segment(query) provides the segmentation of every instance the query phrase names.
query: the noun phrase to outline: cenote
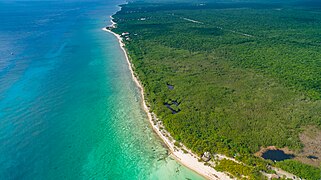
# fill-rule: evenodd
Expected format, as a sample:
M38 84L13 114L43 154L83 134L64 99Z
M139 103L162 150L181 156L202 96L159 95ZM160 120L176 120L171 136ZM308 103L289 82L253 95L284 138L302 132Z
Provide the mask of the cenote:
M291 159L295 157L294 156L293 154L287 154L283 152L285 151L279 150L268 150L262 154L262 158L267 159L274 161L282 161L287 159Z

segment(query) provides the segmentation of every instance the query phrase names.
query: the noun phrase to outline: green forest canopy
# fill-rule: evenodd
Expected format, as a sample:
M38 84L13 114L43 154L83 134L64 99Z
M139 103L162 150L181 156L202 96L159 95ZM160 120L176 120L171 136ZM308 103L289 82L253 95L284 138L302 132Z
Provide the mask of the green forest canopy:
M208 151L215 153L221 153L232 156L236 154L247 156L266 146L288 147L295 151L301 150L303 146L298 134L303 131L305 126L312 125L321 128L321 15L321 9L311 1L303 6L278 3L253 3L249 2L235 3L144 3L140 2L130 3L114 16L118 26L114 31L118 33L129 32L129 38L125 43L137 74L143 84L148 102L151 109L163 122L166 128L173 136L177 140L181 142L198 154ZM174 89L169 89L167 85L172 85Z

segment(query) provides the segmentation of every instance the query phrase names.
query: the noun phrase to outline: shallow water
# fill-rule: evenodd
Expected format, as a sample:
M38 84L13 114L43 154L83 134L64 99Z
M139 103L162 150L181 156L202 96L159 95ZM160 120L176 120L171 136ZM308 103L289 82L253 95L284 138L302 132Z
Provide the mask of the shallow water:
M167 156L167 151L151 129L145 113L141 107L141 99L139 91L132 80L127 63L115 37L100 29L109 23L109 16L118 10L117 4L124 3L118 0L110 1L43 1L21 1L17 2L5 1L0 1L0 144L0 179L155 179L203 179L199 176Z

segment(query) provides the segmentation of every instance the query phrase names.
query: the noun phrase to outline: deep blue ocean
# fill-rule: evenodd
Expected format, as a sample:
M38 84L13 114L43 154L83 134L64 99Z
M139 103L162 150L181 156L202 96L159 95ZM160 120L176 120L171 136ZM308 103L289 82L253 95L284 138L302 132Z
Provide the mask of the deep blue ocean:
M30 179L35 180L54 179L202 179L201 177L176 162L167 155L167 151L150 127L146 115L141 106L141 99L139 91L132 80L127 63L116 39L112 34L102 31L101 28L111 23L109 16L115 13L120 8L116 6L125 2L120 0L96 1L2 1L0 3L0 179Z

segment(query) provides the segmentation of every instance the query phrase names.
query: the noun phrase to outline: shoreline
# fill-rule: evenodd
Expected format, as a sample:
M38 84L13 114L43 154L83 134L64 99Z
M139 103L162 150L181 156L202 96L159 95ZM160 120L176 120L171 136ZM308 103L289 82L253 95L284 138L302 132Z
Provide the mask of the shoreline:
M193 153L183 145L185 152L181 149L175 147L173 139L170 135L164 128L161 122L157 118L155 114L150 111L146 103L146 100L144 94L144 89L141 83L135 75L133 70L133 66L126 51L125 46L120 35L110 30L105 27L101 29L114 35L118 40L120 47L124 53L130 71L132 76L132 78L135 83L140 90L142 101L144 111L146 112L150 123L154 131L165 144L170 151L170 156L188 168L207 179L232 179L226 174L222 172L217 171L213 168L203 164L206 162L199 161L199 157ZM112 25L110 26L115 27L116 23L112 20L111 21Z

